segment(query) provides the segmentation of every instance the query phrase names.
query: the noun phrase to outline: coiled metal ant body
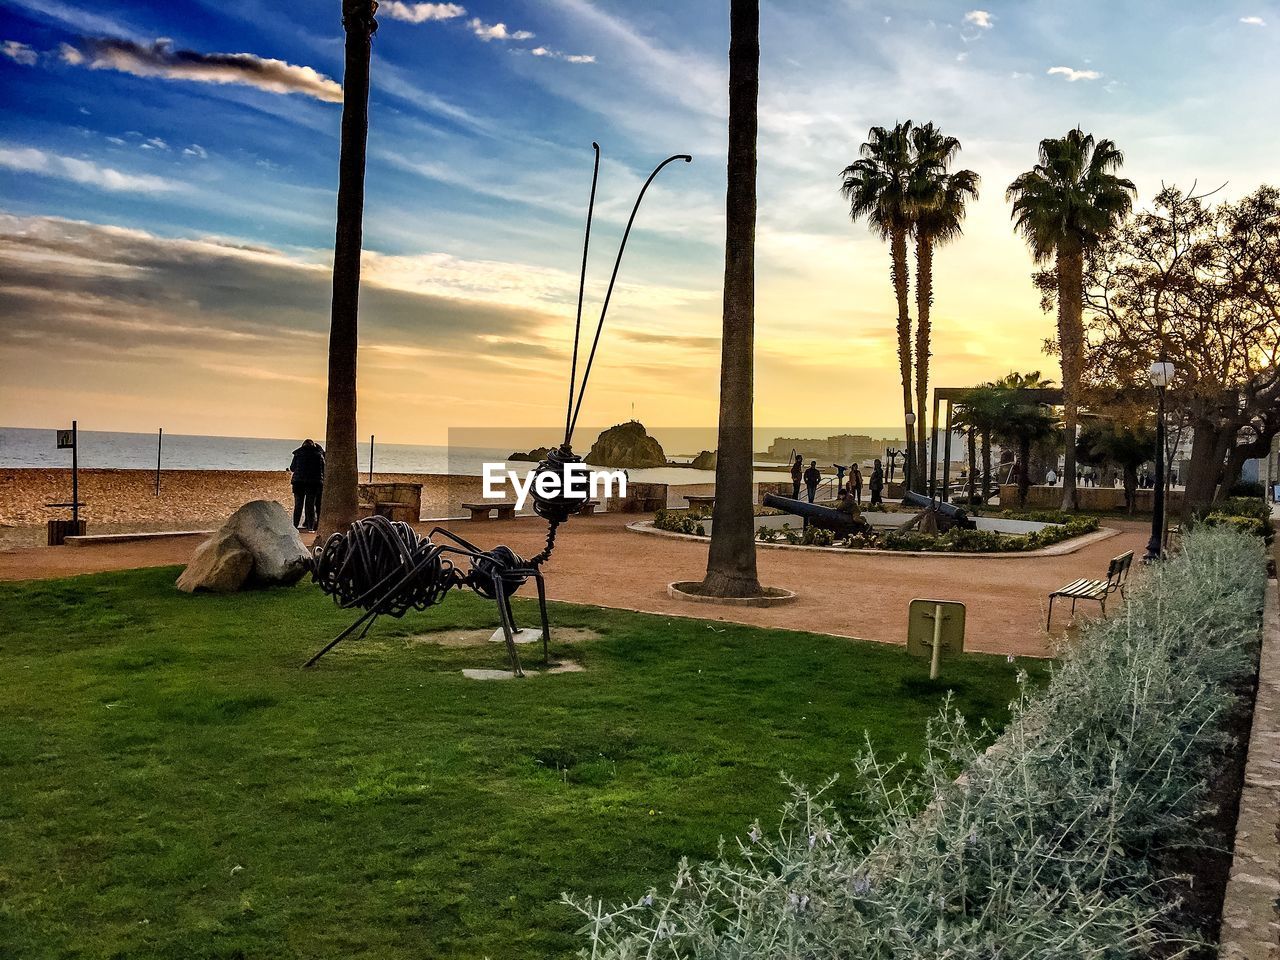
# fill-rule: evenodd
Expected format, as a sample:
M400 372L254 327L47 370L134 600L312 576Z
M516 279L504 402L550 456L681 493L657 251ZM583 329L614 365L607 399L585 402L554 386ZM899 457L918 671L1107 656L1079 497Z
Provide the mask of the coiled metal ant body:
M314 553L313 580L343 608L363 609L362 616L315 654L304 666L313 666L323 655L359 629L363 638L380 616L402 617L412 610L425 610L444 601L450 590L467 588L496 603L513 674L523 676L515 640L517 630L509 598L532 578L538 590L544 663L548 657L549 633L544 580L540 568L552 555L558 527L581 510L586 501L560 485L556 495L541 494L536 475L549 472L564 477L566 465L582 462L571 450L572 437L625 247L642 199L657 174L673 160L692 161L689 155L670 156L656 167L641 188L623 234L580 386L577 382L578 351L587 260L600 158L599 145L593 142L595 161L587 216L564 441L537 466L531 488L535 513L549 524L544 550L527 562L504 544L487 551L439 526L422 537L408 524L377 515L356 521L346 531L332 534Z

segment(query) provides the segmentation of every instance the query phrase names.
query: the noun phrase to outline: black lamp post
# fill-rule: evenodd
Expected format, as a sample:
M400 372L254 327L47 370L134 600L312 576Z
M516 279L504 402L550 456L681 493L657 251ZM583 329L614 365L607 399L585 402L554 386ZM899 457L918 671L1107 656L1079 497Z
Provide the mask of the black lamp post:
M1165 420L1165 391L1175 376L1175 368L1162 353L1161 358L1152 364L1148 372L1149 379L1157 393L1156 449L1152 525L1151 533L1144 562L1154 562L1162 556L1163 548L1165 513L1165 483L1164 472L1166 437Z
M906 446L906 452L904 458L904 472L903 487L904 493L911 490L911 466L914 460L913 452L915 448L914 427L917 421L917 415L910 411L906 411L904 418L907 429Z

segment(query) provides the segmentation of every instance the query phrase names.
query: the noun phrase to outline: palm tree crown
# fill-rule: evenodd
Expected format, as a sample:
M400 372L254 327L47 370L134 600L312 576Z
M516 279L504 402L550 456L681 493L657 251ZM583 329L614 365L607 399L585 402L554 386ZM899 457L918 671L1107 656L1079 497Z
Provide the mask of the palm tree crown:
M1033 169L1018 176L1007 189L1006 198L1012 203L1015 228L1025 239L1037 261L1045 262L1054 258L1062 245L1084 250L1096 245L1131 211L1135 187L1133 182L1114 173L1123 163L1123 154L1112 140L1097 140L1077 127L1062 137L1042 140L1039 147L1039 161Z
M855 221L865 218L882 239L889 239L896 231L907 232L912 226L911 172L912 168L911 133L914 125L908 119L891 129L877 126L870 129L867 140L860 149L861 158L843 170L841 193L850 204L850 216Z

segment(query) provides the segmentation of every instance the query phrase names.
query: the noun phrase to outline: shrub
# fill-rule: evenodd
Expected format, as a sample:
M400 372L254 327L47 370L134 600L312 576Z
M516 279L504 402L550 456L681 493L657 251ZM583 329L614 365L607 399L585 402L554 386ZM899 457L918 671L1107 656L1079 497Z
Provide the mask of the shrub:
M1265 488L1263 483L1259 481L1238 481L1230 487L1227 492L1229 497L1253 498L1261 500L1265 497Z
M693 511L681 510L664 510L656 511L654 522L654 526L659 529L679 533L692 535L705 536L706 532L703 522L705 515Z
M809 526L804 529L802 536L801 542L806 545L823 546L832 546L835 541L835 535L832 531L814 526Z
M1210 526L1227 526L1245 533L1262 537L1269 544L1274 540L1275 532L1269 505L1262 499L1242 498L1226 498L1210 508L1208 513L1202 516L1199 521Z
M1023 690L995 750L985 750L984 731L972 732L948 705L933 725L917 772L864 751L854 767L853 822L847 826L828 799L836 781L815 792L795 784L776 829L765 831L757 821L712 863L681 864L669 889L611 909L594 899L565 899L583 914L592 958L799 958L856 957L1056 960L1187 956L1197 945L1175 914L1177 881L1164 870L1161 858L1172 850L1203 842L1196 832L1209 801L1206 784L1216 753L1228 745L1221 718L1233 703L1232 687L1249 675L1259 632L1264 581L1262 544L1228 529L1204 527L1188 532L1184 551L1159 563L1132 592L1122 615L1089 625L1043 692Z

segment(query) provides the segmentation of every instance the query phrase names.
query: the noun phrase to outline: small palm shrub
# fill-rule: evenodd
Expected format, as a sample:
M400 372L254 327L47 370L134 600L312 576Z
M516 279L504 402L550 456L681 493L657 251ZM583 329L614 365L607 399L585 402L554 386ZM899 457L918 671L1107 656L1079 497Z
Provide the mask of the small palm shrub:
M797 783L775 826L754 823L712 863L681 863L671 884L629 903L609 907L592 898L564 898L584 916L585 956L606 960L701 958L708 960L821 960L828 958L1084 960L1188 956L1201 945L1176 920L1178 881L1161 870L1162 858L1172 850L1206 843L1198 831L1207 803L1205 784L1217 754L1229 746L1222 721L1233 704L1233 687L1250 674L1261 622L1265 558L1260 541L1228 529L1203 526L1187 533L1184 551L1153 567L1117 617L1090 625L1042 692L1023 688L1007 728L989 750L989 730L971 731L949 704L930 727L926 751L918 766L879 760L868 746L853 766L854 821L844 823L829 800L837 780L814 792Z

